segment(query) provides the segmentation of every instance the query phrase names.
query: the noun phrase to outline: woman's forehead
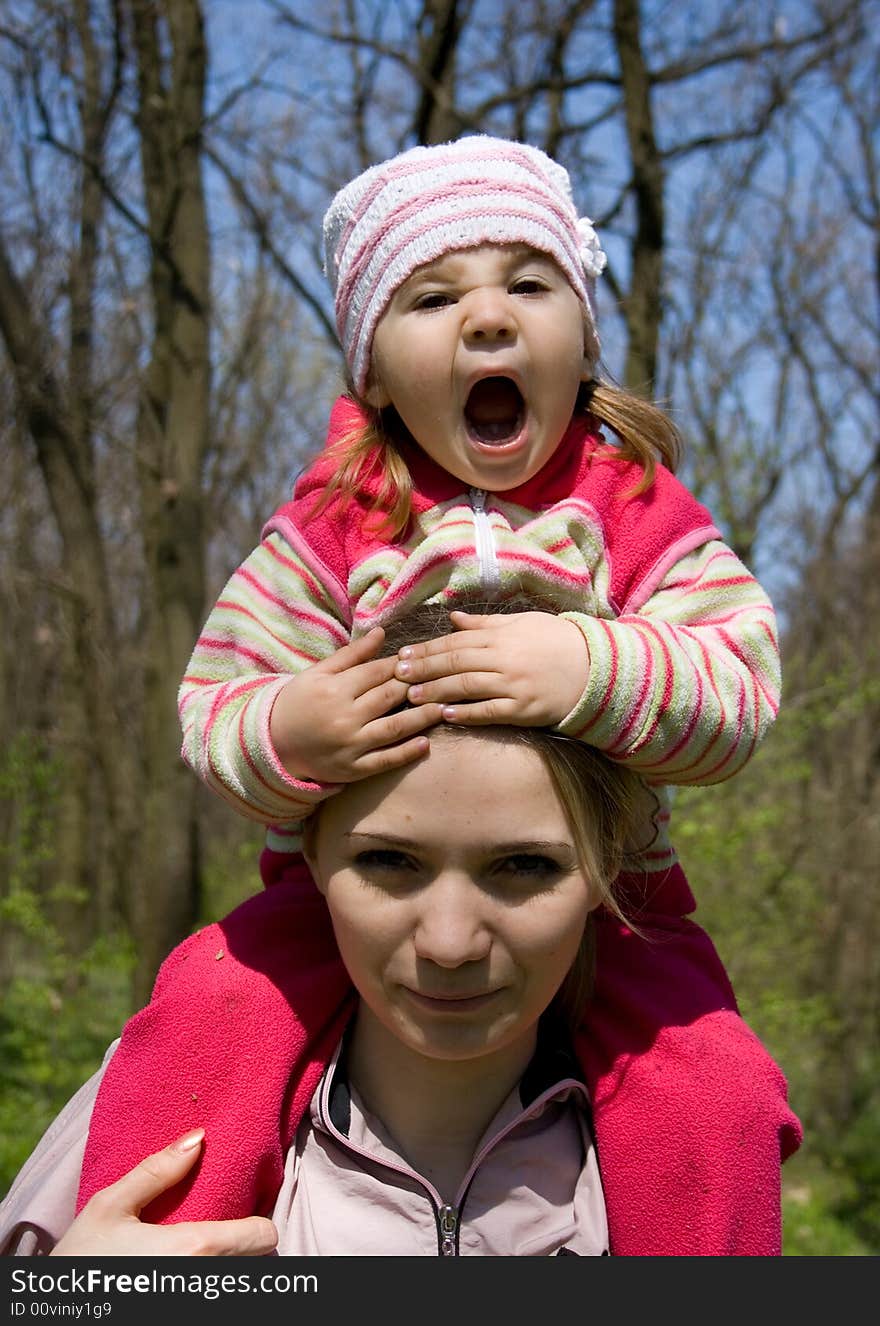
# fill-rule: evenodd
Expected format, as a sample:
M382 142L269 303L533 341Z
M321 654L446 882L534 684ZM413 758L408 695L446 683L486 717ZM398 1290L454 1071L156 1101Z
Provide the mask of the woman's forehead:
M526 832L529 837L569 836L565 816L554 785L540 754L526 743L506 739L492 729L484 732L438 729L430 734L431 747L428 756L401 770L375 776L350 784L323 807L321 827L332 824L335 832L349 833L366 829L412 836L416 832L434 838L440 831L471 832L512 839Z

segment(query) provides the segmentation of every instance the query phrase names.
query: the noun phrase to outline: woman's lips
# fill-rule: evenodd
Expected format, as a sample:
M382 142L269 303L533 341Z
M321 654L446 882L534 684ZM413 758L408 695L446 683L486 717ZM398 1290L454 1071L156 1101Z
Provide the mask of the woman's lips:
M479 1010L492 1000L500 991L494 990L472 995L427 995L407 987L403 987L412 1002L424 1010L451 1015Z

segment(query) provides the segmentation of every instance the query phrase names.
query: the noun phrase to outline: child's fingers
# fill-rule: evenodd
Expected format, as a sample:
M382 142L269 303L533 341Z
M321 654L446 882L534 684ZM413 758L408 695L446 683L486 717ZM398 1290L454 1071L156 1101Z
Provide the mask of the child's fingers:
M407 698L408 684L393 677L379 680L374 686L366 690L355 699L352 712L361 727L388 714L390 710L395 709L404 704Z
M326 672L339 673L372 659L383 643L385 634L383 628L375 627L362 636L337 649L332 655L315 665Z
M450 614L450 619L457 630L469 630L480 629L486 626L496 629L503 624L505 620L509 622L511 617L522 614L507 614L487 615L467 612L463 610L453 610Z
M404 766L425 755L429 749L429 739L425 734L426 730L436 727L440 721L440 706L427 705L388 714L366 725L360 735L365 750L351 762L350 778L356 780Z
M448 652L462 645L461 635L465 632L471 633L466 644L471 647L487 647L496 643L500 632L507 631L526 614L492 615L471 614L458 609L450 613L450 619L455 629L453 633L430 640L402 646L397 653L400 659L419 658Z
M458 644L443 651L434 651L423 656L398 659L393 675L410 684L432 681L443 677L458 676L466 673L485 672L490 669L497 656L488 654L485 647L463 647L459 640Z
M440 706L442 722L456 726L477 726L512 723L518 726L541 726L541 719L529 719L528 715L519 711L513 700L493 698L488 700L470 703L449 704Z
M411 660L449 653L463 646L463 631L456 631L455 633L401 647L397 655L400 660ZM486 647L497 640L495 634L488 632L482 635L472 632L466 636L466 647L471 648Z
M408 688L407 699L412 705L461 703L503 698L511 698L509 689L497 672L464 671L439 677L435 680L413 684Z
M395 675L397 664L397 658L393 656L371 660L354 666L348 670L344 681L345 685L351 687L351 697L353 701L362 700L378 687L398 684ZM401 702L397 700L392 703Z
M425 704L415 707L403 709L391 714L385 714L364 726L361 733L361 739L365 749L364 755L372 754L377 750L408 740L441 722L440 705Z
M348 701L357 702L376 688L387 684L395 679L395 671L397 664L396 656L371 659L355 663L341 671L337 671L333 694L340 696L344 695ZM326 669L329 659L314 667L316 672L318 668Z
M358 758L353 767L352 780L357 780L404 767L425 756L430 748L429 736L421 734L406 741L372 750Z

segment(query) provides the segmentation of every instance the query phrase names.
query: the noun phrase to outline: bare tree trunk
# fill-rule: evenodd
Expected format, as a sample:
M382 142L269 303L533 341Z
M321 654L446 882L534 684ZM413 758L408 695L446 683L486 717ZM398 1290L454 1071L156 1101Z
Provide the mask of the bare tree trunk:
M151 242L151 286L154 320L150 360L143 379L138 420L139 471L147 578L143 763L145 791L141 807L140 861L132 904L138 954L135 997L147 998L157 967L174 943L191 929L198 910L199 886L196 781L181 761L176 691L199 628L204 605L204 541L201 478L208 437L209 365L209 240L201 168L201 157L206 56L202 12L196 0L178 0L166 6L169 55L164 59L158 7L152 0L134 0L130 3L138 72L140 147Z
M71 594L79 602L73 648L93 749L106 801L117 879L124 880L130 852L129 798L135 782L126 710L121 697L117 667L117 634L93 485L69 425L65 399L56 379L45 338L0 239L0 329L12 367L18 408L32 439L64 551L64 578Z
M627 325L628 341L624 380L629 388L651 394L654 384L659 333L662 314L661 289L665 229L664 218L664 182L662 162L655 138L651 98L651 81L641 45L639 0L615 0L613 25L620 64L627 136L631 155L636 213L636 223L631 243L631 279L623 310Z
M455 107L455 63L460 33L466 17L460 12L469 8L458 0L425 0L419 20L419 65L422 72L422 90L415 116L414 130L418 141L427 144L441 143L457 136L461 123Z

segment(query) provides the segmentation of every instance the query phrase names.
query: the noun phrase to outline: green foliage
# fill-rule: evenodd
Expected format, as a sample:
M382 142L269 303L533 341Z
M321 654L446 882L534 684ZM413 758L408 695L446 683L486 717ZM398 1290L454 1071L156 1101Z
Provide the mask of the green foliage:
M50 811L54 803L60 770L59 762L47 755L37 735L29 730L20 730L0 755L0 804L5 812L3 818L4 831L0 844L0 876L5 882L0 894L0 923L12 926L25 936L40 936L44 929L45 917L35 890L44 867L52 860L51 819Z
M0 921L6 976L0 1008L0 1061L4 1066L0 1098L0 1191L4 1191L61 1106L98 1067L105 1049L128 1015L132 953L128 941L120 936L99 938L85 953L73 952L59 922L60 904L75 901L54 879L51 831L59 781L64 772L60 761L47 755L37 734L21 730L0 757L0 803L7 832L0 846Z
M850 1226L871 1242L875 1250L880 1248L880 1113L868 1098L863 1102L856 1118L838 1142L838 1152L841 1169L850 1180L837 1200L837 1209ZM876 1082L880 1064L878 1055L874 1061L872 1080Z
M731 975L742 1013L780 1063L788 1079L790 1099L805 1128L804 1150L786 1164L786 1255L875 1255L880 1246L880 1058L870 1016L857 1008L858 977L849 970L856 899L871 905L859 859L848 860L847 817L852 814L853 797L828 786L828 768L815 753L829 726L828 696L835 699L842 743L859 707L876 700L876 688L843 672L826 677L821 688L780 716L776 730L748 768L726 785L679 791L675 808L675 837L698 902L697 920L709 931Z
M848 1180L800 1156L796 1156L786 1164L783 1194L784 1256L876 1256L876 1247L863 1240L846 1216Z
M226 817L226 821L216 834L211 834L207 843L203 873L203 923L223 916L262 888L259 872L259 858L265 835L263 828L247 821Z
M5 1192L20 1167L61 1107L99 1066L105 1049L121 1028L130 1010L128 1005L133 954L126 940L117 938L101 940L79 959L47 951L42 964L32 963L29 972L14 977L5 991L0 1016L0 1058L5 1066L0 1093L0 1192Z

